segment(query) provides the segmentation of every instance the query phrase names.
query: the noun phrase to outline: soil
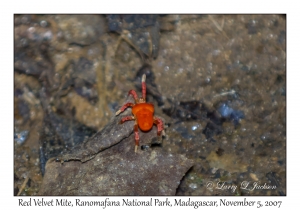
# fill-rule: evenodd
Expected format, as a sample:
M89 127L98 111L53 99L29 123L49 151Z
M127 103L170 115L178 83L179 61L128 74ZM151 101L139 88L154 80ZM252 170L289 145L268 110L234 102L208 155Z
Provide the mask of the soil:
M15 15L14 20L14 145L14 195L37 195L48 190L41 189L47 182L47 160L68 153L74 153L73 149L92 138L97 132L105 131L105 127L115 119L115 113L127 100L128 90L135 89L140 96L141 74L147 74L147 102L154 103L156 115L164 119L166 136L162 141L147 145L141 141L139 152L145 152L145 156L138 161L147 161L147 157L155 154L177 165L176 184L172 183L164 195L286 195L286 19L284 15L157 15L146 17L140 23L138 18L103 15ZM111 162L117 164L124 158L133 159L126 154L112 155L108 150L121 152L117 148L124 144L125 140L119 139L105 148L102 152L97 150L99 158L108 153ZM124 186L122 193L147 195L147 191L126 191ZM148 185L161 186L157 181L158 177L152 180L146 175ZM134 150L134 134L128 133L130 139ZM159 170L149 163L149 168L145 162L145 169ZM100 192L104 194L115 195L111 192ZM179 166L184 162L188 165L185 167ZM162 173L162 179L166 178L166 174ZM112 173L113 165L108 171ZM155 189L148 193L153 195ZM93 160L86 162L91 165Z

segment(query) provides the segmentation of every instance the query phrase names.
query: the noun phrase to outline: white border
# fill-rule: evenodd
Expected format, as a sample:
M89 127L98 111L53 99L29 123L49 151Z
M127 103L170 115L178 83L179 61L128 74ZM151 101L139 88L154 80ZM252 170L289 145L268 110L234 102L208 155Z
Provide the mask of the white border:
M0 206L5 207L18 207L18 197L13 197L13 107L13 14L18 13L36 13L40 14L49 13L107 13L171 13L175 14L180 13L195 13L199 14L216 13L233 13L237 14L244 13L252 14L255 13L287 13L287 67L289 70L287 73L287 117L288 121L287 136L287 158L288 162L287 167L287 197L247 197L248 200L283 200L284 203L280 209L298 206L298 195L299 183L298 179L299 165L298 156L300 147L298 133L299 127L298 123L299 119L299 104L298 100L299 93L298 86L300 78L299 75L299 26L300 20L298 11L296 1L261 1L256 0L248 1L242 1L238 0L232 1L193 1L189 0L179 1L163 1L159 0L145 1L127 1L115 0L103 2L99 0L87 1L61 1L56 0L48 1L26 1L16 0L1 3L0 22L1 29L0 33L1 51L1 73L0 80L2 101L1 106L1 132L5 135L1 135L1 178L2 182L1 187L1 197ZM219 200L221 197L195 197L196 199L213 200ZM224 198L228 200L236 200L243 198L229 197ZM85 197L83 198L93 200L99 197ZM46 197L46 199L53 199L62 197ZM114 200L122 199L122 197L113 197ZM68 199L76 199L76 197L65 197ZM88 207L95 209L101 209L101 207ZM124 207L121 209L132 209L132 207ZM165 197L154 197L156 198L165 199ZM30 207L33 208L42 208L40 207Z

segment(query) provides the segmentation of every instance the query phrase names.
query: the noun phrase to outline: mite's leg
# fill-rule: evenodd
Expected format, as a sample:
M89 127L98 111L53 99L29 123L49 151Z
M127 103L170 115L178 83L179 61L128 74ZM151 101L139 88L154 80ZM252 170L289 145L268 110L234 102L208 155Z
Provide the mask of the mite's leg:
M154 121L154 124L158 125L157 126L157 135L160 136L161 132L163 136L165 136L164 129L163 121L159 118L157 117L153 117Z
M142 97L144 100L145 102L146 100L146 86L145 79L146 81L146 76L147 75L143 74L142 79Z
M139 99L138 101L138 97L137 94L135 90L130 90L128 94L129 95L127 96L132 95L136 103L138 103Z
M133 116L125 116L127 117L123 117L120 122L120 124L124 123L125 121L134 120L135 120L135 117Z
M117 115L124 111L126 108L130 106L131 107L135 105L132 103L127 103L123 105L116 113L116 115Z
M137 151L137 149L139 145L139 137L138 128L138 124L136 120L135 123L134 127L135 139L135 154Z

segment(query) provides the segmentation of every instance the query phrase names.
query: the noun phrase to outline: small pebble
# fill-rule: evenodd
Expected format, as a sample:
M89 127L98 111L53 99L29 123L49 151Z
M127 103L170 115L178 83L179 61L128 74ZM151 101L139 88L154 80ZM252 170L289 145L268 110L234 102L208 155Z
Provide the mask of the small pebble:
M257 174L251 173L250 172L250 176L254 181L258 181L259 180L256 175Z
M197 184L193 183L192 183L188 185L190 186L189 187L193 189L197 189Z

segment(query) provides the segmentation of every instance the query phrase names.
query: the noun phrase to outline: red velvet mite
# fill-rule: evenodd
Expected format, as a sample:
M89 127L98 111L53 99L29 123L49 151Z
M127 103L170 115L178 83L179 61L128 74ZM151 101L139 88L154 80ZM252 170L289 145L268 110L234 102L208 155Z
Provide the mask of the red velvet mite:
M135 103L127 103L122 106L116 113L116 115L117 115L124 111L127 107L131 107L133 116L127 116L122 118L120 122L120 123L124 123L126 121L131 120L135 120L134 130L135 136L135 151L136 153L139 143L139 137L138 128L139 128L143 131L148 131L152 129L154 123L157 127L157 135L160 136L164 131L163 121L159 118L154 116L154 105L151 103L146 103L146 86L145 79L146 81L146 76L147 75L143 74L142 79L142 97L140 98L139 99L135 90L130 90L128 94L128 95L132 95L135 101Z

